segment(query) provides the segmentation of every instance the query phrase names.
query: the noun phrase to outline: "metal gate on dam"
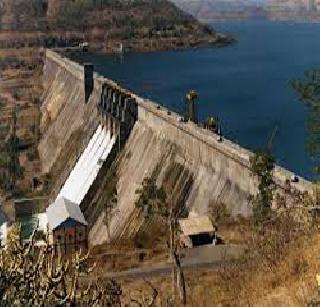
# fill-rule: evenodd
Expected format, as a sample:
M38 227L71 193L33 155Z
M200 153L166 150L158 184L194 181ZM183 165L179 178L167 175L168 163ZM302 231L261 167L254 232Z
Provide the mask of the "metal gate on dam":
M51 200L61 197L65 197L79 205L88 222L90 231L89 240L91 245L100 244L107 240L133 236L142 224L141 214L135 207L137 196L136 191L147 176L155 175L157 184L162 185L174 171L175 175L173 190L183 201L189 210L201 215L206 215L212 206L222 202L233 216L241 215L248 216L252 213L252 197L257 193L257 182L250 172L250 162L251 152L226 139L219 141L216 135L192 122L185 122L178 120L181 116L147 99L142 98L123 88L113 81L95 74L92 66L88 64L82 66L52 51L47 49L43 74L44 92L42 108L42 137L39 147L43 173L50 175L52 182ZM293 174L277 165L274 171L274 179L277 186L276 195L291 206L295 204L297 195L313 192L312 184L302 178L288 188L288 182ZM116 177L115 187L117 191L117 204L109 226L105 225L105 212L106 192Z
M138 108L137 104L135 100L128 92L123 90L120 88L116 88L111 85L103 84L102 89L101 98L97 105L99 111L101 115L101 122L104 127L113 135L117 135L118 137L120 147L124 144L126 139L128 138L133 127L135 123L138 118Z

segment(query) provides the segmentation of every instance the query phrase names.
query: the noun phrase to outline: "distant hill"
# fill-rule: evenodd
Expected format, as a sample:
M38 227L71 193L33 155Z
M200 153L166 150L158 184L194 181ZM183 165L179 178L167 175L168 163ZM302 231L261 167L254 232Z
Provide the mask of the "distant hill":
M298 20L320 21L320 1L316 0L266 0L265 7L266 14L270 19L279 20Z
M264 7L261 1L253 0L173 0L175 4L185 11L191 14L197 18L202 21L207 22L218 20L239 19L255 18L259 17L264 16Z
M166 0L139 0L133 1L109 0L0 0L0 47L12 47L41 45L50 46L60 46L74 44L80 41L89 41L91 46L95 48L110 51L122 42L128 49L141 50L155 50L190 47L210 43L215 43L221 40L215 31L207 26L200 23L195 18L179 9L172 3Z
M315 21L320 20L320 0L173 0L180 8L196 17L200 20L206 22L221 20L238 20L254 18L267 18L275 20L308 20Z

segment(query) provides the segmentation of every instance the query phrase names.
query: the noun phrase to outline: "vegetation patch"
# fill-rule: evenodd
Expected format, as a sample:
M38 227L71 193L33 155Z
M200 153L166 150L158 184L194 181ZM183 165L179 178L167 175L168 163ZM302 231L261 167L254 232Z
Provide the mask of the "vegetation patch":
M270 151L266 150L258 150L255 154L250 160L252 173L257 177L259 182L258 187L258 195L254 198L253 215L254 219L257 224L263 221L271 212L271 207L273 196L273 192L275 188L273 178L274 160L272 156Z

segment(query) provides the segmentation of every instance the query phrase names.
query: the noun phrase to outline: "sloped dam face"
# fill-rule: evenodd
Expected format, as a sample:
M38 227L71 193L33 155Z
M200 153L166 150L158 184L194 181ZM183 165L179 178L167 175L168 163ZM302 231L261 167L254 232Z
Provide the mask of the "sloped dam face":
M151 176L156 179L156 183L174 196L176 203L185 206L189 211L202 215L209 214L217 206L224 205L232 216L249 216L252 211L252 199L257 191L257 183L250 172L249 161L252 153L225 139L219 143L216 135L190 122L181 122L178 115L148 100L142 98L122 88L114 82L94 74L90 87L90 77L85 68L53 52L47 50L43 75L44 91L42 109L42 139L39 146L39 150L43 171L50 179L51 184L50 188L52 201L59 196L71 197L73 201L79 204L89 224L90 231L89 240L91 245L97 245L109 240L130 239L140 230L144 223L143 214L134 206L139 196L136 192L142 185L144 179ZM278 196L291 205L295 204L295 194L307 191L312 194L312 184L300 178L288 191L286 182L293 174L277 166L274 173ZM107 207L116 197L116 205L106 218Z

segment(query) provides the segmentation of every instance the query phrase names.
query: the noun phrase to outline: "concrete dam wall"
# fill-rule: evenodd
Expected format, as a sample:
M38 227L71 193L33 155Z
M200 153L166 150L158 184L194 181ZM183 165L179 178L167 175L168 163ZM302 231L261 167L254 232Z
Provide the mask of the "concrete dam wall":
M96 104L100 98L101 89L98 84L94 89L88 102L85 102L84 77L84 69L79 65L59 56L58 54L47 50L43 74L43 81L44 91L42 99L42 118L41 125L42 137L38 148L42 166L43 173L49 174L53 185L52 189L57 193L57 191L66 179L77 158L89 141L89 139L99 124L99 116L97 111Z
M53 199L57 196L62 187L88 145L90 140L100 123L110 133L117 136L117 143L104 163L87 193L81 202L80 206L89 224L90 232L89 240L92 245L100 244L107 240L134 237L144 223L142 212L134 207L138 196L136 190L141 187L143 181L148 175L156 178L157 185L169 187L179 201L184 203L189 210L199 214L209 214L213 207L222 203L233 216L249 216L252 211L252 199L257 191L257 183L250 171L250 159L252 153L225 139L219 143L216 135L190 122L182 122L178 120L179 115L124 89L109 79L94 75L94 85L90 96L86 103L85 68L51 51L47 51L44 70L44 86L42 130L43 134L39 149L44 173L48 173L53 181ZM312 184L300 178L288 191L287 185L292 173L276 166L274 174L278 194L290 204L294 203L296 194L306 191L312 194ZM115 185L117 193L117 206L112 212L110 223L106 223L106 214L105 205L108 201L111 183Z

